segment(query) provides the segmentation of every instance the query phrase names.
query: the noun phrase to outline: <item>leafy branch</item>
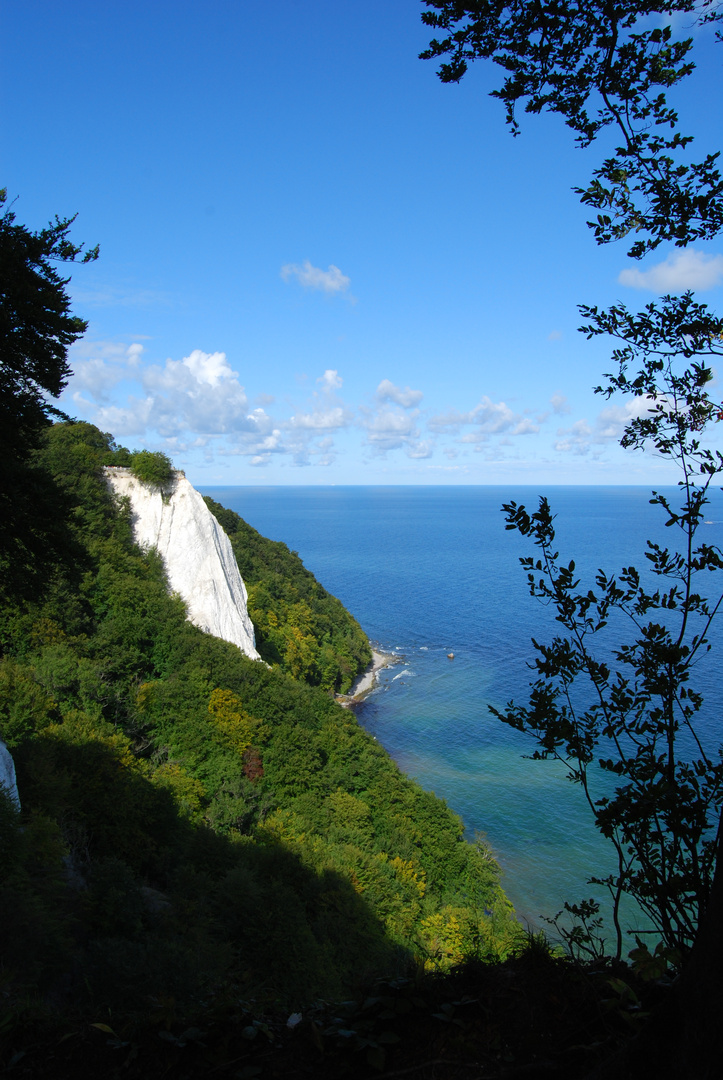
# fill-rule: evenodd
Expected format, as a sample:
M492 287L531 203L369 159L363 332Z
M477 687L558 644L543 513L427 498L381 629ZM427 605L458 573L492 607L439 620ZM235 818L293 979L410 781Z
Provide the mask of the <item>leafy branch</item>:
M723 806L723 762L705 748L695 725L704 698L690 683L696 663L708 651L710 626L723 605L723 592L707 598L698 583L723 567L723 552L700 537L711 483L723 472L723 455L700 442L701 429L720 417L721 406L708 395L713 375L705 359L721 353L721 322L687 294L681 298L668 297L633 316L622 305L604 312L583 307L586 335L609 334L624 343L613 353L618 367L596 391L607 396L617 391L641 400L645 408L627 422L622 445L639 449L651 443L657 453L676 461L681 471L679 507L665 493L653 492L651 503L661 507L680 540L676 548L649 541L646 556L652 585L633 567L625 567L617 577L598 570L595 589L581 590L573 562L563 563L555 547L554 515L544 497L533 515L513 501L505 505L506 527L532 539L539 554L522 558L532 596L553 607L564 631L547 646L534 641L536 676L527 707L510 703L505 710L491 709L500 720L535 737L539 747L534 757L562 760L571 779L582 787L598 828L615 846L618 871L595 883L606 885L612 896L618 956L621 952L620 903L628 893L646 913L668 948L689 951L709 897L717 846L716 825ZM615 611L631 623L633 638L611 649L603 639L595 654L593 647ZM613 778L614 790L596 791L597 769ZM682 353L690 363L677 373L675 361Z
M514 135L519 134L518 103L531 115L547 111L561 115L582 147L590 145L606 128L615 128L623 141L595 172L588 187L574 189L583 203L598 212L588 224L600 244L634 235L638 236L627 254L638 259L667 240L679 246L714 237L723 225L723 181L717 165L719 153L708 154L700 162L688 162L684 156L693 138L678 131L678 113L668 105L666 93L695 70L690 57L693 38L675 39L671 25L650 27L650 15L690 15L695 24L714 23L723 17L716 0L675 0L665 3L646 0L631 4L599 0L588 3L581 0L549 0L463 3L458 0L425 0L424 24L444 33L419 55L424 59L448 57L437 70L442 82L459 82L473 60L488 59L505 71L504 83L490 95L505 103L507 123Z

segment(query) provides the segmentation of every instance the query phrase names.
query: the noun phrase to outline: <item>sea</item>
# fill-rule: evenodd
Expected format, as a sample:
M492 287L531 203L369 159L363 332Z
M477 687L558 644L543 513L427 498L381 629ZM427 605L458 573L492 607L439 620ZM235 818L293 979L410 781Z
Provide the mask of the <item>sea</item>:
M531 641L548 642L560 629L552 609L531 596L520 558L537 550L528 541L506 528L502 504L513 501L533 511L544 494L555 513L556 547L565 563L575 561L575 576L592 588L598 568L614 573L631 564L648 574L647 541L670 545L679 541L662 508L650 504L651 490L638 486L591 487L399 486L203 487L201 491L234 511L265 536L286 542L325 587L353 613L377 649L394 656L394 663L382 671L375 689L356 709L359 721L386 749L404 772L445 800L462 819L469 839L482 835L503 868L503 885L519 916L534 931L545 928L564 905L592 897L607 904L606 890L588 882L614 870L613 849L594 827L581 787L569 780L565 766L553 760L534 761L535 741L496 719L488 708L528 703L535 651ZM699 662L695 684L706 698L698 727L709 750L716 751L723 694L719 676L723 633L715 631L712 651ZM707 509L702 541L723 546L723 497L716 491ZM599 644L605 655L631 631L624 618L612 619ZM628 929L639 928L636 913L627 911ZM678 489L659 489L674 501Z

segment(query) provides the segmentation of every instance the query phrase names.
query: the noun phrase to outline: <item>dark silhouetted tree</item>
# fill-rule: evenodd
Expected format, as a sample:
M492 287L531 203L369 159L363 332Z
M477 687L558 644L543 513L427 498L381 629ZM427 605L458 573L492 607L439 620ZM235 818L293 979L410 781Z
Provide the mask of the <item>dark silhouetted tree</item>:
M68 348L86 331L87 323L72 314L66 287L69 281L58 272L55 264L78 261L87 262L97 258L97 248L83 254L82 247L71 242L68 233L75 218L59 219L36 233L17 223L4 189L0 191L0 463L0 592L15 594L34 590L61 543L58 514L63 515L53 486L46 473L31 460L52 417L64 415L48 400L59 396L69 378Z
M594 588L580 588L574 562L559 559L551 508L544 498L534 514L513 503L506 504L507 527L533 539L537 554L523 559L532 595L553 606L561 631L550 644L535 643L537 677L527 706L511 704L497 716L537 739L536 757L559 757L583 789L598 828L614 843L618 868L604 881L612 893L620 953L619 901L628 892L649 915L670 957L679 951L684 961L677 991L626 1056L598 1076L662 1075L700 1079L719 1075L722 1045L719 1020L723 1002L719 971L723 957L723 874L720 857L723 769L718 747L705 746L695 723L703 700L691 680L697 661L710 647L709 630L723 603L719 574L723 566L722 552L700 535L710 488L723 470L723 456L710 442L710 428L723 414L711 391L711 358L723 354L723 321L688 293L666 296L635 314L620 304L607 309L581 306L586 337L605 335L614 339L613 367L596 393L629 395L639 400L621 440L624 447L650 450L678 464L679 498L652 493L678 543L666 547L648 542L646 575L629 566L614 576L599 570ZM620 143L576 194L597 213L588 223L598 244L631 237L630 257L639 258L666 242L680 247L716 236L723 226L723 184L714 152L695 162L688 157L692 136L682 134L667 92L692 72L693 38L675 36L684 14L700 24L723 18L715 0L629 3L518 0L508 3L425 0L424 23L440 32L421 58L444 58L438 73L443 82L458 82L475 59L490 60L506 73L494 96L503 101L513 134L518 132L517 106L532 114L548 111L561 115L583 147L610 128ZM630 639L592 651L614 612L626 616L632 631ZM614 779L607 792L594 791L596 769ZM596 905L567 905L590 924ZM595 948L580 926L570 943Z

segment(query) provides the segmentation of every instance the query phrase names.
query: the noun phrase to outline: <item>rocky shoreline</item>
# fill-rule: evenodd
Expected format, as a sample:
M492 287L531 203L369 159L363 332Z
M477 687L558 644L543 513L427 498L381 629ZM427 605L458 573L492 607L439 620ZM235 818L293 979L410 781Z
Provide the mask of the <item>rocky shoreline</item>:
M384 668L400 662L400 657L393 654L382 653L372 647L372 662L368 667L357 679L347 694L340 694L336 696L339 703L345 706L350 706L358 703L366 697L374 687L379 671Z

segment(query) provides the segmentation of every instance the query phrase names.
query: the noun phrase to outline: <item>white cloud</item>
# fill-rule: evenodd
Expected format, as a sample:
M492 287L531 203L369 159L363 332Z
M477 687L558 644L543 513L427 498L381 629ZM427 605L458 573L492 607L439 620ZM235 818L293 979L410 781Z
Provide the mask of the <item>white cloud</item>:
M128 445L161 445L172 454L192 454L196 460L234 456L260 469L272 464L329 467L351 442L363 442L367 456L404 455L411 461L425 462L443 454L450 460L479 456L493 460L502 450L500 439L518 445L514 437L539 431L543 418L516 411L505 402L484 397L468 410L451 409L430 419L420 409L423 391L383 378L359 409L342 400L344 382L338 369L320 368L318 377L311 372L302 387L289 378L288 393L263 394L263 381L256 381L251 404L240 375L225 352L192 349L180 359L150 360L140 342L84 344L74 352L77 372L65 397L74 396L78 414L114 434ZM558 431L559 449L582 454L620 434L620 421L610 409L597 423ZM570 411L563 394L555 393L549 408L559 413Z
M618 281L623 285L640 289L645 289L658 293L679 293L688 290L706 290L717 286L723 279L723 255L707 255L701 252L687 249L670 255L666 260L644 271L635 268L625 269L619 274Z
M151 398L143 399L129 396L125 407L113 405L97 405L96 401L87 401L80 392L73 392L73 400L76 406L98 426L103 430L109 431L116 437L124 437L129 435L144 436L148 427L153 402Z
M459 431L462 426L474 425L485 434L500 434L505 432L511 435L518 435L539 432L539 426L530 419L514 412L503 402L493 402L485 395L478 405L467 412L460 412L454 409L430 418L428 425L433 431Z
M399 410L385 409L376 413L366 412L363 424L366 431L366 443L380 453L402 447L411 439L416 439L419 434L415 427L416 416L405 413Z
M376 454L383 456L390 451L402 448L411 459L422 459L431 457L433 452L432 444L420 438L420 433L416 426L419 410L405 411L398 407L387 405L375 412L367 409L362 410L362 426L366 433L366 442Z
M256 466L268 465L273 455L288 453L288 448L285 444L281 430L273 425L273 421L260 409L255 409L248 419L255 422L255 428L250 426L248 430L233 433L228 443L218 449L220 456L243 456L251 458L250 464Z
M99 401L108 401L110 392L114 387L126 377L125 369L119 365L113 365L100 358L91 358L87 360L76 362L74 368L73 388L74 394L81 394L86 391Z
M455 409L451 408L444 412L431 417L428 422L428 426L433 430L439 432L450 432L458 431L463 425L472 423L472 412L462 413Z
M569 428L560 428L557 432L558 440L553 444L556 451L585 456L596 448L600 449L612 441L619 442L627 425L633 418L646 415L651 409L651 400L645 397L631 399L625 406L610 406L601 410L592 425L585 419L578 420Z
M312 265L309 260L305 260L300 267L298 264L286 264L280 269L281 276L284 281L294 278L304 287L332 294L345 292L350 287L350 279L336 266L331 263L326 271Z
M309 452L313 455L313 464L318 466L327 467L334 463L336 456L333 439L330 436L317 441Z
M421 441L417 443L410 443L406 451L408 457L412 459L424 459L432 457L433 449L431 444L426 441Z
M554 449L559 452L580 454L587 454L591 448L593 440L593 431L587 420L581 420L574 423L569 429L558 429L558 438L554 445Z
M315 382L321 386L319 390L312 393L309 410L296 413L290 417L286 426L291 429L311 431L333 431L349 426L352 419L351 415L337 395L337 391L341 389L343 382L336 369L327 369Z
M513 426L509 431L509 435L538 434L540 429L539 425L530 418L525 417L517 419Z
M226 357L226 353L218 352L207 354L196 348L182 362L191 372L199 383L208 385L216 388L222 380L237 378L237 373L232 371Z
M372 416L366 426L370 443L381 445L391 440L394 446L402 446L402 440L415 433L415 416L401 412L397 410L386 409Z
M327 410L314 410L313 412L296 414L291 417L288 423L291 428L311 430L337 430L348 425L349 419L345 409L340 405Z
M287 433L286 449L292 456L293 464L297 466L316 465L330 465L336 458L332 434L349 427L354 417L337 394L344 382L335 369L326 369L316 382L320 389L314 391L306 409L295 413L281 425Z
M209 435L216 435L257 428L257 421L248 415L248 403L244 388L238 381L237 373L232 371L224 353L207 354L200 350L194 350L180 362L168 359L164 366L152 365L142 371L141 381L143 388L153 400L151 424L165 438L186 430Z
M406 409L417 406L421 401L423 397L422 391L416 390L406 387L403 389L394 385L389 379L383 379L377 388L375 396L381 402L390 401Z
M143 347L137 343L126 348L106 343L92 349L95 354L74 362L75 371L69 389L76 404L84 409L100 427L117 435L144 435L148 431L155 431L165 439L184 439L189 432L203 437L242 431L259 432L261 415L264 430L271 422L260 409L249 415L247 396L223 352L207 353L197 349L178 362L168 358L164 365L154 364L143 366L141 359ZM123 380L132 380L134 389L128 392L122 405L110 402L110 392Z
M550 400L554 413L559 414L567 414L571 411L569 403L565 395L558 393L554 393Z
M80 415L119 436L133 436L145 442L157 442L159 435L168 451L183 453L191 449L203 449L209 461L215 455L248 457L255 466L267 465L274 455L289 456L295 465L327 465L334 461L333 434L352 425L354 417L337 395L344 382L336 369L326 369L316 381L317 388L303 406L284 418L273 418L263 407L275 400L267 394L256 395L255 406L250 407L244 387L224 352L206 352L196 348L178 361L168 358L163 364L142 362L143 346L101 342L90 346L76 349L76 371L65 397L73 400Z
M322 391L335 391L341 389L343 381L336 370L331 369L327 369L321 377L317 378L317 383L322 383Z
M81 341L70 349L70 360L73 371L70 392L74 400L85 393L99 401L108 401L112 390L127 377L136 378L135 369L139 367L143 346L135 342L129 346L120 343L104 341L98 342Z

